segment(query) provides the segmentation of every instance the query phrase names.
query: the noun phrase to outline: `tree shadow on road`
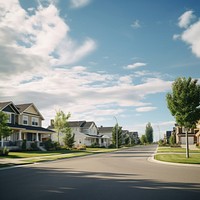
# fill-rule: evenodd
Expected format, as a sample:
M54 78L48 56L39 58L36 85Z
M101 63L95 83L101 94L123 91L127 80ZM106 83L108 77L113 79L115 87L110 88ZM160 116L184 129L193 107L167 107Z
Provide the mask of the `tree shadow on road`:
M78 171L71 168L50 168L37 166L37 167L32 166L7 170L0 172L1 199L12 200L16 199L41 200L58 200L62 199L81 200L119 200L123 199L154 200L167 200L171 199L182 200L189 199L191 200L199 198L200 194L200 183L188 183L168 182L156 181L152 179L140 179L137 174L116 173L98 172ZM12 179L7 178L8 174Z

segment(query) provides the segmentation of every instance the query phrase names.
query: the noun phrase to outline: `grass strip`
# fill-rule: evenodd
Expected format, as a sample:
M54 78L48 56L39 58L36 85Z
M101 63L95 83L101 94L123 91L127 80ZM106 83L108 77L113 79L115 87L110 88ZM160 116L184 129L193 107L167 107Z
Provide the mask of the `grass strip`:
M158 154L153 157L157 160L161 161L170 162L177 163L192 164L200 164L200 154L190 154L190 157L188 158L186 158L185 154Z
M185 153L186 151L186 149L185 148L177 147L159 147L157 151L157 153L168 153L166 152L173 153ZM200 150L188 150L192 153L200 153Z

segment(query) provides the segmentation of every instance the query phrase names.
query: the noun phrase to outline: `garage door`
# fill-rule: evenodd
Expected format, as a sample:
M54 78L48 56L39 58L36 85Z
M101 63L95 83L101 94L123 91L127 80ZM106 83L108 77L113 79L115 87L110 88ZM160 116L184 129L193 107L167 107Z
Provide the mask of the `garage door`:
M189 137L188 140L189 144L194 144L194 138L193 137ZM185 137L181 137L181 144L186 144L186 138Z

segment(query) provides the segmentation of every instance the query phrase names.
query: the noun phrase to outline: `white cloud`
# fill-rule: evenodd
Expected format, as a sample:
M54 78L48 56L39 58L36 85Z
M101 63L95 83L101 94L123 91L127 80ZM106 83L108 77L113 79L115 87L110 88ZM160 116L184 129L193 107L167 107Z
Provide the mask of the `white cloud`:
M178 34L174 34L173 36L173 40L176 40L181 38L182 37Z
M18 0L1 1L0 8L1 11L0 16L0 52L1 54L0 73L9 74L35 70L39 68L43 69L47 68L51 65L54 66L72 64L78 61L91 52L97 47L95 41L90 38L85 39L82 44L78 44L69 36L70 28L60 16L57 7L53 4L47 4L52 1L45 1L45 7L40 2L37 8L31 8L32 13L29 16L30 9L27 11L23 9Z
M200 57L200 19L199 21L193 24L186 30L182 33L181 39L188 44L189 44L190 48L191 48L193 53L198 57Z
M71 3L71 7L74 8L79 8L87 6L91 1L92 0L71 0L70 3Z
M134 69L140 67L148 65L146 63L136 62L138 63L134 63L123 68L128 69Z
M195 15L193 15L193 11L186 11L179 19L179 25L181 28L185 28L185 30L180 34L179 35L181 36L174 35L173 38L175 39L179 38L187 44L188 44L192 51L196 56L200 58L200 20L196 21L192 23L192 19L196 18L195 17Z
M132 28L137 29L141 27L139 20L135 20L131 25Z
M135 111L140 112L149 112L157 109L157 107L139 107L135 109L137 110Z
M193 11L189 10L191 11L187 11L184 13L179 17L179 21L178 24L180 28L186 28L190 25L191 21L196 17L193 15Z

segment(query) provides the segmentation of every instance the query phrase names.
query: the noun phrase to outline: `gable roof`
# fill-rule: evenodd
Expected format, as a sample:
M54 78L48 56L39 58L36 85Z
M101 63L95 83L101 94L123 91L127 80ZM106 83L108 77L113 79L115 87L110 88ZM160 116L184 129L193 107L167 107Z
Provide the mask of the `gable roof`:
M19 114L19 112L18 108L14 105L12 101L8 102L0 102L0 109L1 111L7 107L7 106L11 105L13 110L17 113Z
M72 127L83 127L86 122L87 121L68 121L69 126Z
M106 127L100 126L102 127L98 127L99 133L112 132L113 128L114 127Z
M25 111L26 109L32 105L32 103L27 103L29 104L22 104L16 105L16 106L20 112L21 113Z
M26 111L30 106L33 106L34 108L43 120L45 119L43 117L37 108L33 103L28 103L26 104L20 104L15 106L18 108L18 109L20 113L22 113Z

